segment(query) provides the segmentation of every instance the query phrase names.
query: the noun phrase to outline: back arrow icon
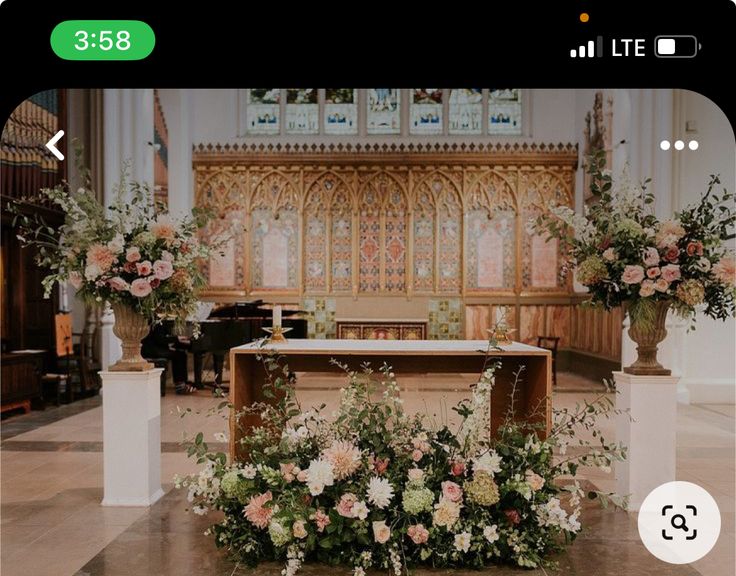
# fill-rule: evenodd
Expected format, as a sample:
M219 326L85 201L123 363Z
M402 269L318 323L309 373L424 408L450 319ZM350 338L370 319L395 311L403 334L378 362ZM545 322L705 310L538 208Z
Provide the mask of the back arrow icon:
M63 130L59 130L45 145L60 161L63 161L65 157L55 146L58 141L64 136L65 132Z

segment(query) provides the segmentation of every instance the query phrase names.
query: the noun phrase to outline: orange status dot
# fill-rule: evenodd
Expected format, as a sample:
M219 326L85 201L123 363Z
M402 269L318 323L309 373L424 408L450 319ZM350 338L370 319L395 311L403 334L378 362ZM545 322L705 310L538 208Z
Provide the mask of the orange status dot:
M579 18L581 22L586 23L589 21L589 17L590 18L588 13L581 13Z

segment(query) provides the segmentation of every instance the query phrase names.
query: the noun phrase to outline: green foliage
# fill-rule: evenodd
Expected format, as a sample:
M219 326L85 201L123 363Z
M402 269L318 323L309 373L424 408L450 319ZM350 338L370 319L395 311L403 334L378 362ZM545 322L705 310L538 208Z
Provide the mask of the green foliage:
M55 283L70 283L77 289L77 296L92 305L123 303L155 323L166 316L181 321L196 310L199 291L206 283L201 264L222 247L228 236L221 236L206 245L199 242L200 231L212 217L211 212L198 209L180 221L175 221L156 203L149 186L129 179L130 164L125 162L119 183L114 187L112 200L106 209L92 189L89 170L81 164L81 148L76 147L77 166L82 185L75 191L65 182L53 188L42 189L36 197L22 199L10 204L21 242L36 249L36 260L39 266L49 272L42 282L48 298ZM39 211L27 208L50 202L64 213L64 223L58 227L50 226ZM138 253L129 256L131 250Z
M490 397L499 363L490 357L470 397L454 408L459 420L454 426L422 414L408 415L404 410L395 376L387 364L375 371L366 363L359 372L342 365L347 379L337 410L328 417L321 406L303 410L296 397L295 382L284 359L264 350L260 357L267 375L262 401L239 409L235 416L242 433L240 445L244 459L229 463L204 451L204 439L197 434L189 447L206 465L200 474L180 480L179 485L188 489L195 511L220 510L225 517L211 528L218 544L239 562L251 564L264 560L286 559L286 573L293 575L303 560L377 569L392 569L423 564L439 567L481 567L495 563L510 563L525 567L550 566L549 556L574 539L580 528L578 517L584 492L578 483L562 486L560 477L574 477L581 465L607 467L624 457L624 448L603 439L595 421L616 412L607 395L555 414L555 423L550 435L543 439L539 413L528 414L528 420L515 413L514 401L525 370L517 371L511 393L512 405L497 434L491 435ZM316 487L310 474L323 461L335 474ZM382 505L372 487L374 482L389 484L392 493ZM248 515L256 509L269 516L268 527L256 525ZM421 525L426 532L426 543L415 543L409 535ZM470 547L466 553L456 543L456 535L469 533ZM383 521L391 532L384 544L374 534ZM622 502L617 495L595 494L605 504ZM459 495L461 503L454 504L447 494ZM437 516L441 507L449 517ZM341 454L343 465L332 459ZM257 498L267 498L262 505L257 505ZM577 444L568 456L567 446ZM584 429L584 438L575 434Z
M700 201L676 213L672 219L660 221L654 213L655 196L647 190L648 180L637 186L631 184L625 172L616 183L606 168L606 154L600 150L587 157L585 163L595 201L582 216L567 207L553 206L544 214L529 222L529 233L541 234L559 240L564 255L565 267L576 271L578 281L589 289L591 304L609 310L626 304L632 320L650 328L654 319L654 302L666 301L683 317L694 317L696 310L702 307L704 313L713 318L723 319L733 316L736 309L733 271L734 255L727 248L725 242L734 238L735 215L733 211L734 195L725 190L718 192L719 178L713 175Z

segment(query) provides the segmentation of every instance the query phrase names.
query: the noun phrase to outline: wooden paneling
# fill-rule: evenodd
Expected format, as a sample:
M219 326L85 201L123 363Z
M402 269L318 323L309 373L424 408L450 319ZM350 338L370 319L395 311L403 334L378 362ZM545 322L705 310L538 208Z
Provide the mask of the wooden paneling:
M571 308L570 332L572 339L568 347L573 350L601 357L609 360L620 361L621 357L621 348L623 313L620 308L607 312L603 310L580 306Z

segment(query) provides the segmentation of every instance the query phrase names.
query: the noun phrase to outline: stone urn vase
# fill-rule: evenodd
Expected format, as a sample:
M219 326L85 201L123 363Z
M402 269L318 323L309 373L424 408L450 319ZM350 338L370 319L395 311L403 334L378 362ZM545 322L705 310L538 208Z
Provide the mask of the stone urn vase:
M622 368L625 373L636 375L671 375L671 370L665 368L658 362L657 357L658 346L667 336L666 324L665 324L670 302L665 300L656 301L654 322L650 324L632 320L628 332L629 337L637 344L637 352L638 356L635 362L629 366Z
M150 330L149 322L145 317L138 313L130 306L120 303L114 303L112 307L116 321L113 326L113 332L122 342L122 358L117 362L109 367L109 371L129 371L133 372L146 371L154 368L154 364L147 361L141 356L141 342L148 334Z

